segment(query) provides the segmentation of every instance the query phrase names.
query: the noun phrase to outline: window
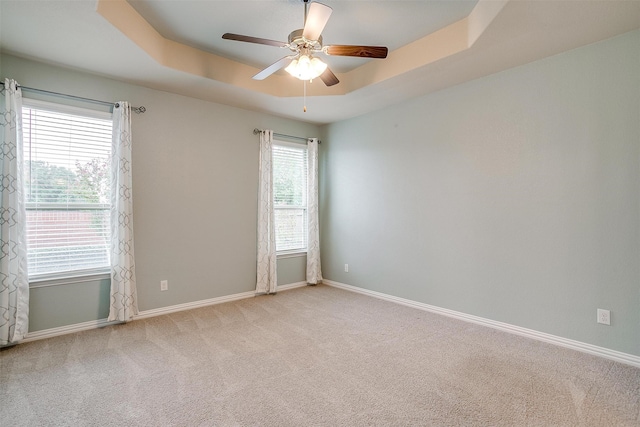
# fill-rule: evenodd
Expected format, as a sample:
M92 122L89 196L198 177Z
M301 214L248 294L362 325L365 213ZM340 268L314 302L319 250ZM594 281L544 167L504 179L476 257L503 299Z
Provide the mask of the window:
M29 279L51 278L105 272L109 269L110 221L110 169L112 120L111 114L26 100L23 109L23 134L24 138L26 222Z
M277 252L282 253L306 252L307 248L307 148L298 144L289 144L277 141L273 144L273 181L274 203L276 246Z

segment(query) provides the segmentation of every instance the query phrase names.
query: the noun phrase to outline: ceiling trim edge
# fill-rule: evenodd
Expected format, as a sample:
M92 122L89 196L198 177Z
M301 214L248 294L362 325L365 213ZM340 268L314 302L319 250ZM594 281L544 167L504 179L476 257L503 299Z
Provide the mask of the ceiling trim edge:
M292 77L277 74L269 77L268 82L252 80L252 76L262 70L165 38L155 29L125 0L97 0L96 11L111 24L137 45L159 64L183 72L236 86L251 91L279 97L295 97L300 95L300 86L292 84ZM406 73L468 49L473 45L510 0L479 0L469 16L389 53L387 60L369 62L346 73L338 73L341 84L330 87L322 85L309 85L307 96L336 96L343 95Z

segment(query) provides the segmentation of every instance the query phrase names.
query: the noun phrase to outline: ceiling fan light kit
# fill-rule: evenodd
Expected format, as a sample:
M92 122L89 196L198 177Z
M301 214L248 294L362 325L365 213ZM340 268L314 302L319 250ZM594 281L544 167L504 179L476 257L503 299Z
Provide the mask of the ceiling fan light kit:
M284 57L255 75L253 79L262 80L283 68L291 75L306 82L320 77L326 86L331 86L340 82L327 64L313 54L320 54L385 59L389 50L385 47L379 46L361 46L341 45L323 46L321 34L332 12L332 8L323 4L315 2L311 3L307 0L302 0L305 6L305 17L304 28L295 30L289 34L288 43L242 35L226 33L221 37L225 39L260 44L288 48L293 52L293 56Z
M310 81L320 76L327 69L327 64L315 57L311 57L307 55L301 54L298 59L293 59L289 65L285 69L289 74L303 81Z

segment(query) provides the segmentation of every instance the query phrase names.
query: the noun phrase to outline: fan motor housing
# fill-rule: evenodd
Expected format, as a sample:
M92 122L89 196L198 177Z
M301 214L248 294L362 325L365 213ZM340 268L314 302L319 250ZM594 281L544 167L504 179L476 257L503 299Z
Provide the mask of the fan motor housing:
M303 29L298 29L291 32L288 37L288 41L289 47L292 51L297 52L302 48L306 48L310 50L318 51L322 50L322 36L319 36L318 40L308 40L303 37Z

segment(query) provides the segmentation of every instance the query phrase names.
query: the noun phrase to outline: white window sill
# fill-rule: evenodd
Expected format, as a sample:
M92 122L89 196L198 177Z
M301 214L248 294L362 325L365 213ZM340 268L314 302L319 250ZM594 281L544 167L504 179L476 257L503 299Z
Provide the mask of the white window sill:
M54 286L64 285L83 282L110 279L111 275L108 270L100 269L102 270L96 270L72 272L60 273L61 274L38 276L29 278L29 282L30 288L34 288Z
M276 254L278 259L294 258L299 257L306 257L307 253L306 249L303 251L287 251L279 252Z

